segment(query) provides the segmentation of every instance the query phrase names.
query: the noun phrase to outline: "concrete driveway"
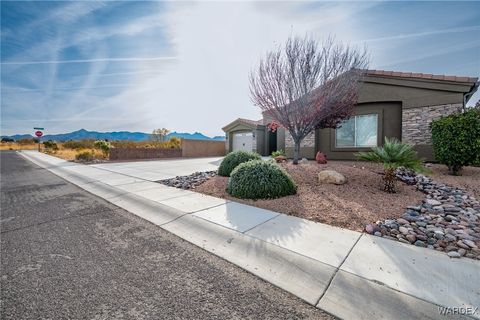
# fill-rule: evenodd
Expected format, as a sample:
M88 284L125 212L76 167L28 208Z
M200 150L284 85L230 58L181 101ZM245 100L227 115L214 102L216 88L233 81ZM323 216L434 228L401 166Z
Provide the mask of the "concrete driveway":
M92 165L91 166L132 177L139 178L144 180L155 181L172 178L178 176L190 175L191 174L198 171L209 171L217 169L223 157L209 157L207 158L177 159L149 160L145 161L107 163Z

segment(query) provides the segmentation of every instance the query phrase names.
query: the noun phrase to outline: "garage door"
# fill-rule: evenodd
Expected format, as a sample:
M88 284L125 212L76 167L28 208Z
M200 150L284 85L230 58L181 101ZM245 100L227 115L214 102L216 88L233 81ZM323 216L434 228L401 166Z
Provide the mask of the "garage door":
M253 133L251 132L242 132L240 133L234 133L233 136L233 141L232 145L233 147L233 151L235 151L240 150L252 152L253 142Z

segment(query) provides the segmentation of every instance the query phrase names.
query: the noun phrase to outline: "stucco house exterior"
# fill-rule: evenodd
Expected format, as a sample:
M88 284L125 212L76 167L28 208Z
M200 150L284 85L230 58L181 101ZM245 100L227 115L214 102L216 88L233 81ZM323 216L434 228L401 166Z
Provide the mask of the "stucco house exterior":
M313 159L318 151L325 153L328 159L346 160L355 159L354 152L369 150L373 146L382 145L385 137L394 137L415 147L420 156L428 160L434 160L429 124L433 120L445 115L460 111L479 87L478 78L375 70L367 70L360 91L358 102L353 116L336 129L317 129L304 139L301 144L300 156ZM267 126L273 121L264 112L263 119L257 121L239 118L222 128L226 134L226 144L227 152L238 150L254 151L265 156L276 150L283 149L288 157L292 157L294 144L290 134L281 127L272 133Z

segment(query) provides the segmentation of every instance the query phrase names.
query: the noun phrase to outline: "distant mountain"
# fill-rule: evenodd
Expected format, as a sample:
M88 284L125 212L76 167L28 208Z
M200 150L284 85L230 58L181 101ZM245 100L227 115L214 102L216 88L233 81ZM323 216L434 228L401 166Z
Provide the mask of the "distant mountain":
M8 137L16 141L16 140L25 139L30 139L35 138L31 135L27 134L15 134L17 135L9 136L2 136L2 138L4 137Z
M80 130L63 134L46 135L42 137L43 141L49 140L60 141L91 139L97 140L101 139L116 140L145 141L150 138L150 134L146 133L138 132L121 131L117 132L102 132L90 131L83 129ZM198 132L192 133L173 132L167 135L167 138L175 137L187 139L206 140L224 140L224 137L218 136L211 138ZM29 139L34 137L28 134L18 135L6 136L1 136L11 138L15 140L24 139Z
M201 133L197 132L193 133L194 134L188 133L180 133L175 131L167 135L167 138L176 137L185 139L204 140L212 140L212 138L206 136Z

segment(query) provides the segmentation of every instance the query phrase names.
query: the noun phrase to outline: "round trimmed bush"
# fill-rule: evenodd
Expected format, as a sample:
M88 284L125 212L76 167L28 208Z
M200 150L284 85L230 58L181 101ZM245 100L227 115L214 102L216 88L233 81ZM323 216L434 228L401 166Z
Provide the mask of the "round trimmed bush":
M230 153L224 158L219 167L218 172L219 176L230 176L231 172L240 164L252 160L257 160L261 159L260 155L256 153L252 152L240 151L235 151Z
M480 163L480 110L473 108L465 112L452 114L441 118L432 122L431 127L433 147L436 160L443 164L447 165L452 174L456 175L460 174L462 167Z
M248 199L260 199L277 198L295 194L297 188L292 178L280 167L274 163L269 161L255 160L251 160L237 166L232 172L228 182L227 192L234 197Z

